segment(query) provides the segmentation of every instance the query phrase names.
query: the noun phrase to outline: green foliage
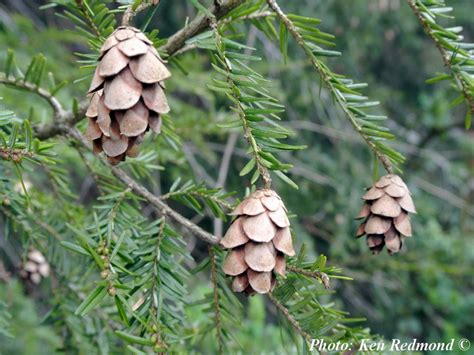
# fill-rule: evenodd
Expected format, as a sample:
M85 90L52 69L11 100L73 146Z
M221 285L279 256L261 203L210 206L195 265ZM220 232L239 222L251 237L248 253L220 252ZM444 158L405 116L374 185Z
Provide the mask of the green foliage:
M242 127L245 137L249 144L249 152L253 156L240 172L241 177L253 172L250 183L255 184L261 176L265 175L265 170L269 169L284 181L296 188L296 184L284 174L291 166L280 161L275 154L281 151L287 151L303 149L306 147L279 142L293 133L277 122L282 119L277 115L284 112L284 108L275 97L271 95L268 82L263 76L251 68L247 63L262 60L257 56L242 53L242 49L248 52L254 49L229 39L223 38L218 29L212 32L206 32L192 39L188 44L194 44L199 48L215 50L213 68L219 74L220 79L214 78L212 84L207 86L212 90L225 95L232 104L230 109L236 113L238 117L218 125L222 128L229 128Z
M378 114L371 114L365 111L381 103L377 101L369 101L368 97L362 95L359 90L366 87L367 83L356 83L352 80L333 72L324 62L322 58L327 57L340 56L339 52L325 49L325 47L335 47L334 36L324 32L314 26L321 23L320 19L291 14L286 15L279 9L278 16L280 20L280 47L285 59L287 55L288 31L303 49L306 55L315 69L319 73L321 82L325 84L331 94L333 99L340 107L356 130L362 137L380 161L388 171L392 170L391 163L396 166L404 161L403 155L385 144L384 140L395 138L388 128L381 125L380 122L386 119L386 116Z
M474 48L474 43L469 43L464 41L464 37L461 33L463 28L459 26L444 27L441 19L455 19L451 14L454 8L446 6L445 1L441 0L434 1L430 0L417 0L410 2L427 33L434 41L440 52L445 65L449 70L449 74L439 74L435 77L427 80L430 84L445 80L450 80L455 88L459 91L459 95L451 103L452 106L465 102L467 106L465 125L466 129L470 129L472 117L474 113L474 81L472 77L474 61L474 56L472 52Z
M10 314L10 318L14 318L14 322L10 321L10 325L8 331L0 330L0 341L2 345L2 352L19 354L30 353L36 353L40 348L43 353L52 353L61 346L61 338L56 334L52 328L42 324L41 318L37 313L34 302L24 294L21 285L17 282L11 282L7 284L0 284L0 302L2 309L0 314L4 315L3 307L8 307L8 314Z
M383 11L381 2L281 2L292 15L279 16L262 1L246 1L221 19L212 20L212 27L187 40L183 51L168 57L174 75L166 91L173 111L164 117L161 136L146 135L139 157L127 160L118 167L179 213L206 230L216 232L235 202L227 191L236 191L237 200L261 182L266 170L282 179L272 183L289 208L298 257L289 258L287 278L281 278L272 296L309 337L354 342L373 337L366 326L388 338L433 340L468 337L473 331L469 312L472 308L472 212L468 162L473 142L458 127L464 112L449 110L451 87L425 86L424 79L443 68L425 57L434 47L422 34L409 7ZM307 343L282 309L263 296L244 298L233 293L221 269L224 252L217 247L208 248L194 233L159 213L155 207L117 179L106 164L70 136L37 141L37 129L54 122L55 100L66 113L81 112L88 84L81 66L93 67L101 44L118 23L115 18L127 8L108 1L56 1L39 13L49 22L7 14L10 24L0 24L0 46L13 49L0 53L0 105L0 150L8 155L0 157L0 261L12 274L8 284L0 283L0 348L13 353L36 351L86 353L219 352L274 353L305 353ZM400 167L402 152L406 159L404 169L419 212L414 219L415 238L406 242L407 252L395 257L368 255L364 244L351 238L363 188L370 184L372 170L368 166L373 151ZM145 30L165 58L166 39L185 25L189 28L195 15L210 17L206 1L164 2L134 17L134 25ZM19 278L18 269L29 247L41 250L51 266L52 276L36 287ZM465 5L459 4L459 20L467 26L466 39L473 31ZM385 122L400 138L388 147L385 142L393 137L380 122L387 115L398 119ZM352 124L372 148L364 149L348 124ZM364 77L370 85L357 84L348 77ZM469 65L461 61L454 65L469 74ZM227 171L222 160L230 152ZM77 129L84 131L86 122L78 122ZM306 56L294 55L300 46ZM238 135L234 147L229 136ZM367 97L378 97L380 106ZM331 290L325 289L328 274ZM134 9L144 2L134 1ZM22 156L17 162L12 153Z

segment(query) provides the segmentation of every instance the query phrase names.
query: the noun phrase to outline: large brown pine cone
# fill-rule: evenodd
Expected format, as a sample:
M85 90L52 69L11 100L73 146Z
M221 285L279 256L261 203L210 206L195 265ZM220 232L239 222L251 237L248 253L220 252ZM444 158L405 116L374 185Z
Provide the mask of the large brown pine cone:
M408 213L417 213L414 204L407 186L398 175L389 174L380 178L366 193L363 197L365 203L356 219L365 219L359 227L356 233L357 238L367 234L367 244L374 254L379 253L386 246L389 254L400 252L404 239L412 235L411 225Z
M233 276L232 289L236 292L244 292L248 294L259 293L264 294L270 292L276 282L275 273L285 276L286 263L284 254L291 256L296 255L293 248L289 221L285 207L279 196L274 191L266 189L256 191L241 202L231 214L237 217L229 228L221 242L222 246L230 250L224 262L223 270L228 275Z
M138 156L138 146L141 142L146 131L150 128L156 133L160 133L161 122L160 115L169 112L169 108L164 91L164 80L168 79L171 75L150 40L136 28L121 26L105 41L101 49L101 55L89 91L92 96L86 115L89 119L87 136L93 143L95 152L104 152L111 163L116 164L129 156Z
M46 259L42 253L35 249L33 249L28 252L27 256L27 260L22 266L21 272L21 276L31 281L35 284L39 284L42 278L48 277L50 273L50 267Z

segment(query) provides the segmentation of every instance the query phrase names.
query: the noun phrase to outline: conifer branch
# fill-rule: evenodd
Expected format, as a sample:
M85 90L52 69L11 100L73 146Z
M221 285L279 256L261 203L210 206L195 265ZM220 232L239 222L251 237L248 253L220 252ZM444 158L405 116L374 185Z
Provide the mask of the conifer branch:
M101 37L101 32L96 25L90 15L87 9L84 4L84 0L76 0L76 3L82 14L87 21L89 26L97 37Z
M263 163L259 153L261 150L257 143L247 122L245 110L241 103L240 92L234 82L231 78L232 69L229 67L228 62L224 56L223 64L224 63L227 74L227 81L232 89L233 89L231 95L234 99L240 120L241 120L244 137L247 141L252 151L253 156L255 160L258 171L264 183L264 188L269 189L272 181L269 172L267 168ZM222 45L219 32L216 26L214 29L218 48Z
M208 250L211 268L211 280L213 288L213 294L214 316L214 321L216 328L216 333L218 341L219 354L224 354L224 340L222 336L222 327L221 314L219 302L219 288L217 276L217 264L215 254L212 246L208 246Z
M13 77L8 77L3 73L0 72L0 83L5 85L11 87L32 92L45 99L52 108L54 112L55 117L62 119L66 114L60 102L52 95L46 90L40 87L28 82L22 80L18 80Z
M166 220L163 216L161 223L156 244L156 256L153 262L153 276L152 286L150 292L154 293L153 297L155 297L156 289L162 286L156 281L159 277L158 266L159 268L159 262L161 258L161 247L162 241L164 237L164 232L166 225ZM154 324L153 331L154 329L155 346L159 348L168 348L168 345L163 341L161 333L159 330L159 311L156 306L157 305L152 301L150 311L152 315Z
M292 316L290 312L272 293L267 293L268 297L270 300L276 307L284 316L291 325L306 341L311 342L312 338L310 334L303 330L301 326L296 319Z
M333 96L338 105L347 117L354 128L366 142L368 146L374 153L387 172L391 173L393 170L393 166L388 156L382 152L367 132L381 134L380 132L371 132L359 122L357 115L353 111L357 112L362 116L362 112L354 107L351 109L345 100L343 95L336 85L341 86L341 82L335 82L333 73L329 71L326 65L314 55L312 49L308 46L304 37L298 30L293 22L282 10L276 0L267 0L268 6L275 12L277 16L297 43L303 50L313 66L319 74L324 83ZM347 86L344 90L346 92L352 92ZM354 93L361 98L356 92L352 91Z
M223 17L232 10L246 1L244 0L223 0L219 1L214 1L213 5L211 5L206 13L200 14L193 19L189 24L171 36L166 44L160 47L171 56L185 45L185 42L190 38L199 34L209 27L212 21L221 19ZM210 16L211 13L213 17Z
M428 36L433 41L441 56L445 67L450 71L452 76L456 79L456 83L459 83L460 89L468 107L471 116L474 116L474 88L468 83L466 78L462 74L462 68L454 68L455 64L453 61L456 57L460 48L455 48L459 36L452 32L437 25L437 32L443 31L455 41L451 45L446 39L436 35L433 25L435 25L433 15L431 23L423 14L422 9L426 12L430 11L423 3L422 1L416 0L407 0L407 2ZM470 124L466 123L466 127ZM471 62L473 60L471 55ZM441 3L440 6L445 4Z
M212 244L217 244L221 239L206 231L172 209L166 204L142 185L137 182L121 169L118 167L109 165L104 157L98 156L99 159L105 164L109 166L113 174L136 194L146 199L155 209L160 215L168 216L174 221L188 230L193 233L193 234L207 243ZM90 149L90 145L86 138L76 129L70 126L67 130L67 134L79 141L86 148Z

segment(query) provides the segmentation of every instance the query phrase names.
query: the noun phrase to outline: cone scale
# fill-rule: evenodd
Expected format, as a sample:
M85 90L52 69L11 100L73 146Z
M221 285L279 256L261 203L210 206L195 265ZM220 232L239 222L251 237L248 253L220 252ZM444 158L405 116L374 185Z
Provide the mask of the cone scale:
M159 135L161 127L161 114L169 113L169 108L165 94L164 80L168 79L171 75L152 43L145 35L136 28L121 26L107 38L102 47L98 64L89 91L91 99L86 115L90 119L86 135L93 143L95 153L104 152L110 163L116 164L124 160L127 156L134 157L138 155L138 146L142 141L145 133L150 129Z
M27 255L27 259L23 265L20 273L22 277L29 280L35 284L39 284L42 279L48 277L50 273L50 267L46 259L42 253L35 249L31 249Z
M291 235L289 227L290 223L287 216L285 207L279 196L272 190L267 189L255 191L239 204L232 213L236 217L220 243L225 248L230 250L224 262L223 269L226 274L233 277L232 288L235 292L244 292L248 294L258 293L263 294L270 292L276 283L276 273L284 277L286 265L285 255L294 256L295 252L293 248Z
M401 250L405 238L412 236L411 223L410 225L409 213L417 213L414 204L407 186L399 176L392 174L388 174L380 178L362 197L365 201L364 205L356 218L363 220L356 232L356 238L366 235L367 241L367 245L374 254L379 253L385 246L389 254L397 253Z

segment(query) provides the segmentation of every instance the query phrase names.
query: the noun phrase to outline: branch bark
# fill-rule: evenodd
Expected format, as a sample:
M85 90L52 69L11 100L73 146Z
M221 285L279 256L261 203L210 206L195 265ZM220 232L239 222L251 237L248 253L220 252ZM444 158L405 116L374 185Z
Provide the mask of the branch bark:
M160 0L148 0L148 2L143 3L138 6L134 11L133 6L133 4L128 6L123 15L122 20L122 26L128 26L135 15L151 6L158 6L160 2Z
M311 342L312 338L310 334L303 330L301 326L295 318L291 315L289 310L281 303L280 303L272 293L268 293L268 297L271 301L276 307L285 317L291 325L297 332L301 334L306 341Z
M220 239L203 229L172 209L142 185L129 176L128 174L118 167L109 165L104 157L98 156L99 159L110 168L114 176L116 177L137 195L142 197L148 201L153 206L157 213L168 217L194 234L194 235L207 243L215 245L219 243ZM82 145L88 149L91 149L89 142L78 130L73 127L69 127L67 130L67 134L79 141Z
M199 34L209 27L212 21L219 20L232 10L243 3L246 0L222 0L213 2L215 3L208 8L208 13L212 13L214 17L209 16L207 13L198 15L185 27L171 36L166 44L160 48L164 50L171 56L184 46L187 39Z

